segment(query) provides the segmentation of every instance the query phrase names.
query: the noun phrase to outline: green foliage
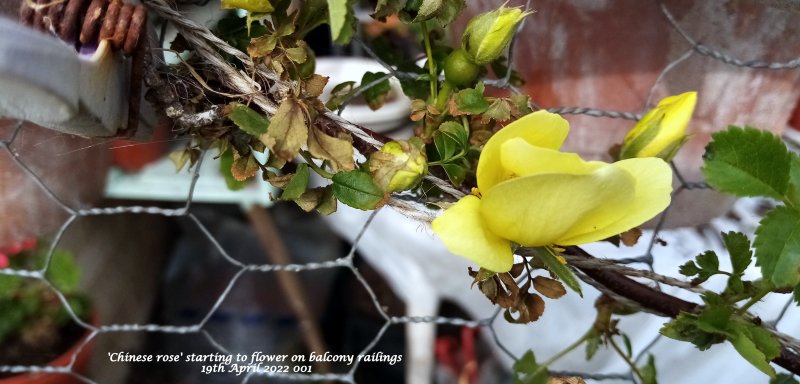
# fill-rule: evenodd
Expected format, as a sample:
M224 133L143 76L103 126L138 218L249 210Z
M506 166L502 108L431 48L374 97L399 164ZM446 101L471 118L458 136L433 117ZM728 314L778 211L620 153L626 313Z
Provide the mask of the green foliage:
M512 367L514 376L514 384L547 384L549 377L548 367L537 364L533 351L529 350L520 359L516 361Z
M11 338L17 338L24 334L28 337L39 335L46 338L50 337L37 330L36 332L30 331L45 324L50 324L54 327L59 328L70 322L71 318L56 295L54 289L62 293L78 317L86 319L90 308L87 297L79 292L80 271L71 253L61 249L55 249L50 260L44 277L52 286L39 279L7 275L0 275L0 344ZM17 254L9 256L11 269L32 270L42 268L47 262L50 245L40 240L34 248L24 250ZM59 329L49 329L47 334L57 334Z
M385 102L391 90L391 87L388 78L386 78L386 73L380 72L366 72L363 76L360 84L363 91L363 95L369 107L373 110L379 109ZM378 81L375 85L369 85L376 81ZM381 78L385 78L381 81L379 81Z
M306 191L308 184L310 175L307 164L303 163L297 166L298 167L296 172L285 187L281 197L284 200L295 200L302 196Z
M548 250L539 248L536 254L538 259L542 262L547 269L554 274L566 285L575 292L582 296L582 293L579 281L560 256L558 258Z
M233 102L228 105L227 116L232 121L243 131L253 136L258 137L267 132L269 125L269 119L263 115L245 105Z
M652 354L648 354L647 362L643 367L639 367L639 371L642 376L643 384L657 384L657 373L655 365L655 358Z
M246 182L238 179L233 175L232 170L234 163L234 148L229 148L219 156L219 161L220 171L224 178L228 189L233 190L240 190L246 186Z
M328 4L329 17L329 21L333 38L336 43L341 44L346 44L351 40L356 28L357 21L352 10L355 4L354 0L327 0Z
M706 306L697 314L681 313L673 320L665 324L660 333L673 339L691 342L701 350L705 350L712 345L728 340L743 357L754 366L772 377L775 373L769 362L780 355L780 345L776 338L771 333L735 312L730 303L723 297L714 293L707 293L702 296Z
M451 114L454 116L465 115L477 115L486 112L490 105L484 96L485 87L483 83L479 82L475 87L462 90L456 93L451 100L449 109Z
M333 192L337 199L348 206L363 210L369 210L377 208L385 203L385 199L384 192L377 186L376 186L369 173L359 170L355 170L347 172L340 172L334 175L332 179L333 183Z
M769 384L800 384L794 377L793 375L784 373L780 373L770 380Z
M419 22L434 19L443 27L451 23L465 6L465 0L423 0L416 10L413 20L415 22Z
M728 130L712 134L713 141L708 145L704 157L705 161L703 172L708 183L720 191L742 197L749 196L765 196L782 200L788 191L791 156L785 146L779 138L768 132L749 127L741 128L732 126Z
M785 206L779 206L774 209L763 218L757 230L754 244L756 251L757 265L761 267L763 278L770 281L778 288L791 288L800 283L800 213Z

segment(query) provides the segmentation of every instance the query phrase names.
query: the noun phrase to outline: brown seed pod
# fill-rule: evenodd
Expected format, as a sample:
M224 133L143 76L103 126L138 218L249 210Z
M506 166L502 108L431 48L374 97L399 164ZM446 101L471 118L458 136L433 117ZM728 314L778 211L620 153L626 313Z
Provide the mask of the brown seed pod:
M104 14L106 4L107 4L106 0L93 0L88 7L86 15L83 21L80 33L79 40L82 45L92 41L97 37Z
M113 37L111 39L112 47L115 49L119 49L123 47L134 8L131 4L124 4L120 10L115 29Z

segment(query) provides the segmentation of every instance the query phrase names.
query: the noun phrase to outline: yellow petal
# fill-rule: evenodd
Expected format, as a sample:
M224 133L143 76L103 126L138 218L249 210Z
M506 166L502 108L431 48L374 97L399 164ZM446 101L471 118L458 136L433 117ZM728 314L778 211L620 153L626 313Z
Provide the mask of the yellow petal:
M524 116L508 125L494 134L484 146L478 164L476 173L478 188L482 191L488 191L496 184L509 178L510 174L504 171L502 167L500 154L502 145L507 141L518 137L535 146L553 149L559 149L569 132L569 125L561 116L542 110Z
M503 182L483 194L480 208L487 227L496 234L526 246L539 246L553 244L562 244L561 240L577 232L582 233L590 229L596 229L619 220L625 208L633 199L635 181L626 171L612 166L605 166L592 173L579 175L567 174L542 174L517 178Z
M559 244L566 245L582 244L604 239L623 232L640 225L649 220L665 209L670 204L672 188L672 171L668 164L659 158L638 158L619 161L610 166L622 170L623 170L632 176L635 181L635 192L632 202L624 208L624 214L618 221L594 231L589 231L563 239Z
M477 196L470 195L461 199L432 222L433 231L438 235L450 252L473 261L481 267L496 272L505 272L511 269L513 262L513 255L511 251L511 242L496 235L486 228L480 214L481 201Z
M501 163L504 171L515 176L528 176L545 173L586 174L591 173L601 167L609 165L607 163L596 161L587 162L580 158L577 154L561 152L553 149L535 146L520 138L514 138L505 142L501 148Z

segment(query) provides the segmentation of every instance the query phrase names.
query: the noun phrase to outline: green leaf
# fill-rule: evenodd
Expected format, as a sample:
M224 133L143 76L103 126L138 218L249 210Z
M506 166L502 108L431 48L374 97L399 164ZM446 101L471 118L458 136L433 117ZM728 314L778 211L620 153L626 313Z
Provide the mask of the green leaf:
M308 139L308 128L306 124L304 106L301 101L290 97L283 100L272 118L267 134L275 142L264 142L280 159L287 161L291 161L298 153L302 145L307 143Z
M486 112L490 105L484 96L484 87L483 83L478 83L474 89L465 89L456 93L451 100L450 107L450 112L453 116L468 115L476 115Z
M511 106L509 100L501 98L497 98L488 107L484 114L485 117L491 119L498 121L505 121L511 118Z
M800 384L794 377L793 375L784 373L780 373L770 380L769 384Z
M293 200L298 198L307 190L310 174L307 164L301 163L297 168L295 173L286 186L281 196L281 199L286 200Z
M423 0L420 6L414 22L418 22L435 18L439 23L443 27L451 23L464 7L465 5L465 0Z
M364 89L363 95L368 105L372 110L376 110L383 106L391 90L391 87L388 78L385 78L387 74L382 72L365 72L360 83L360 89ZM384 78L382 81L370 86L370 84L381 79Z
M553 273L566 285L582 297L582 293L579 281L573 273L565 263L562 263L563 259L559 259L548 250L540 248L537 248L536 254L549 271Z
M546 366L544 366L537 364L533 351L529 350L520 359L516 361L512 367L514 374L514 384L547 384L549 377L549 373Z
M246 186L246 182L237 180L232 174L231 172L234 160L233 149L228 149L220 155L219 160L220 171L224 178L228 189L233 190L240 190Z
M444 170L449 179L454 186L460 186L463 182L465 180L468 169L467 167L461 164L457 163L450 163L448 164L442 164L441 166Z
M800 281L800 213L785 206L778 206L768 213L761 221L757 229L754 244L757 263L761 268L763 278L772 282L776 288L787 288L796 286Z
M769 362L780 354L780 345L769 332L753 324L743 321L732 324L732 335L728 338L738 353L754 366L771 377L775 377L775 372Z
M329 215L337 211L337 200L333 192L331 185L329 185L323 188L323 194L320 200L320 202L315 209L320 213L324 215Z
M334 87L331 91L331 95L330 99L326 102L325 106L331 110L335 110L339 108L345 101L349 100L358 89L355 87L356 81L348 81L339 84Z
M61 249L55 249L48 269L45 276L47 280L51 282L56 289L67 295L77 291L80 278L80 271L75 263L72 253Z
M406 0L377 0L374 12L371 16L376 19L384 21L386 17L397 13L404 8L406 4Z
M702 269L710 271L718 271L719 265L718 257L715 252L711 251L706 251L696 257L696 261L699 267Z
M10 296L13 296L24 280L21 276L7 275L0 275L0 301Z
M796 210L800 205L800 156L792 152L791 154L789 185L787 193L787 197L788 203L792 205Z
M369 173L358 170L337 173L332 177L333 185L333 192L339 201L352 207L363 210L369 210L374 209L385 203L385 199L383 191L375 185Z
M710 303L708 301L706 307L697 318L696 324L699 329L706 332L728 335L728 328L733 311L731 307L725 303Z
M716 344L723 342L725 340L724 336L717 334L702 331L698 327L696 317L692 315L681 313L674 319L663 326L659 332L665 336L677 340L690 342L696 346L699 350L705 350Z
M356 25L356 20L353 14L353 10L354 2L351 0L328 0L329 19L333 40L339 44L345 44L350 41L355 31Z
M233 102L228 104L227 117L243 131L253 136L258 137L267 132L270 123L269 119L256 111L243 104Z
M735 232L722 233L723 240L727 249L728 249L734 274L742 274L751 262L752 256L751 245L749 239L743 233Z
M698 274L702 270L691 260L680 266L679 271L682 275L689 277L693 276Z
M449 162L451 158L458 154L462 154L468 144L468 133L462 124L450 121L441 124L438 130L433 135L434 144L441 162Z
M707 146L704 161L703 172L708 183L717 190L741 197L750 196L766 196L781 200L787 192L791 159L788 151L780 139L771 133L753 128L745 128L731 127L727 130L712 135L713 141Z
M626 353L629 358L632 357L632 345L630 339L626 334L622 334L623 341L626 349Z
M655 363L655 359L652 354L648 354L648 359L646 365L639 368L639 372L642 374L643 384L657 384L657 373Z

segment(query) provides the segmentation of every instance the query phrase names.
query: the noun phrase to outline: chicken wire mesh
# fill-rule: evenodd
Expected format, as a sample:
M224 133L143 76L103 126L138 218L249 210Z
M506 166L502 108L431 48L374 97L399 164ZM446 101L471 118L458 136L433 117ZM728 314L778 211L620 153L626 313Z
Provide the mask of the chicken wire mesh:
M245 274L274 271L297 272L323 269L344 268L354 276L367 292L375 309L383 320L383 325L360 353L367 354L372 351L390 327L410 323L423 323L481 328L487 331L500 350L512 359L520 358L506 347L496 331L496 325L502 309L498 308L489 316L478 320L437 316L394 316L389 313L354 262L359 242L378 211L373 212L365 224L360 228L347 254L332 261L297 264L254 264L244 263L231 256L210 231L192 211L194 190L203 164L203 155L192 170L192 182L186 194L185 204L178 208L166 208L155 206L136 206L96 207L84 209L75 208L63 201L26 163L14 147L22 127L22 122L16 122L11 135L0 140L0 150L7 152L12 160L50 200L59 206L68 216L53 237L46 261L40 270L0 269L0 274L41 280L53 290L74 322L88 331L89 335L72 355L70 363L63 367L43 366L1 365L0 372L9 373L35 372L68 374L85 383L96 383L93 379L73 371L78 354L101 334L120 332L134 332L190 334L207 339L219 353L231 355L231 351L219 343L206 328L209 321ZM209 242L236 271L220 294L199 322L185 326L154 324L118 324L94 325L79 318L62 293L45 277L54 253L66 231L80 218L114 215L139 214L186 218L207 238ZM661 15L684 40L688 49L665 66L654 82L644 103L644 109L651 105L656 88L666 75L682 62L697 55L736 67L758 70L799 70L800 57L784 62L772 62L734 57L700 42L683 29L665 4L657 0ZM594 266L616 270L625 275L649 279L657 284L666 284L697 292L703 290L682 280L657 274L654 269L653 250L657 243L666 218L671 209L671 204L660 216L647 242L647 251L638 257L615 260L594 260ZM284 373L265 371L248 372L240 382L246 383L262 377L301 381L328 381L356 383L355 375L361 364L357 359L345 373ZM639 120L641 113L613 111L584 107L554 107L546 110L561 114L576 114L602 118ZM161 0L146 1L155 12L184 30L195 29L201 38L207 38L211 34L202 27L180 19L181 15L173 11ZM556 375L577 376L600 381L610 379L636 381L632 371L607 374L596 374L589 372L551 372ZM673 171L679 183L673 194L673 199L679 195L710 187L703 181L687 180L673 163ZM390 72L385 78L406 76L385 63L361 40L357 40L367 54L382 64ZM486 81L490 85L521 93L507 78ZM634 359L638 363L661 336L657 334L645 347L636 352ZM782 308L778 316L765 323L775 327L790 309L791 298ZM638 270L625 266L634 263L643 263L648 269ZM572 266L586 266L591 263L575 259L570 261ZM530 107L541 109L533 99ZM513 50L513 43L509 52L509 63ZM382 78L365 87L378 84ZM578 273L579 277L589 280L585 275Z

